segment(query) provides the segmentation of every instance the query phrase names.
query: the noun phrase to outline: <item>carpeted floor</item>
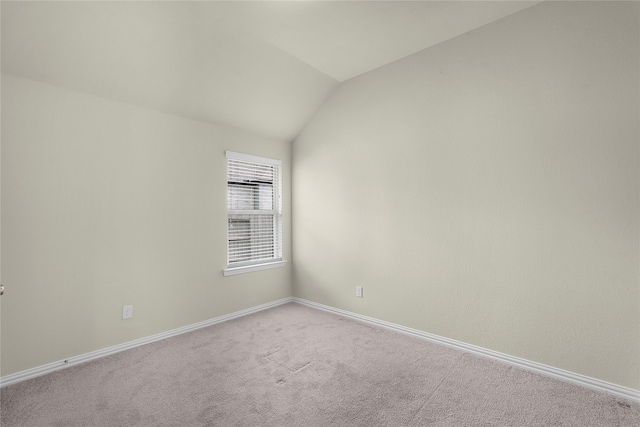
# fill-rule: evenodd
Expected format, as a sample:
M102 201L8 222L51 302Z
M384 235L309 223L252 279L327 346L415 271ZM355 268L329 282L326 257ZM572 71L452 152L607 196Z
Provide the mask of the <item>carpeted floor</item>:
M1 426L4 426L331 426L640 426L640 404L571 384L389 330L381 329L295 303L291 303L93 361L0 389Z

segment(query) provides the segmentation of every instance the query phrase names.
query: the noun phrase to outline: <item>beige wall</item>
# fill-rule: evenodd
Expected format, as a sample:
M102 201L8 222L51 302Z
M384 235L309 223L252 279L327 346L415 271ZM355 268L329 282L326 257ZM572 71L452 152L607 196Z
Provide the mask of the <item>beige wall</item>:
M547 2L346 82L330 98L293 144L293 206L294 296L370 316L640 390L640 307L639 284L640 189L639 140L639 4L635 2ZM364 299L355 298L354 285L364 286Z
M290 260L290 143L271 140L237 130L200 123L17 78L2 75L2 279L8 290L2 298L1 339L2 376L205 320L291 295L291 268L287 267L227 277L221 275L226 262L226 149L282 159L284 167L284 258ZM122 305L134 305L134 319L122 320Z

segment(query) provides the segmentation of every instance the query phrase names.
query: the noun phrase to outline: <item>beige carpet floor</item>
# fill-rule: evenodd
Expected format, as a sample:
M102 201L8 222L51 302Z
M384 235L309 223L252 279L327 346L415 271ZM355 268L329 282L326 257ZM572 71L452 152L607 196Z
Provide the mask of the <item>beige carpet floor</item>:
M0 389L0 418L2 427L28 426L382 426L640 426L640 404L393 331L372 326L302 305L290 303L59 371Z

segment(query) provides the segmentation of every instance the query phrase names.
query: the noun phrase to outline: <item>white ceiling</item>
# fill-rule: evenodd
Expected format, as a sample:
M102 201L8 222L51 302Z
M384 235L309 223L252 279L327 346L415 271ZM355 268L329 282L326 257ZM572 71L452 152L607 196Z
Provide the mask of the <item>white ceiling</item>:
M1 2L2 72L203 121L225 124L280 139L292 140L335 87L341 82L534 5L540 1L354 1L170 2Z

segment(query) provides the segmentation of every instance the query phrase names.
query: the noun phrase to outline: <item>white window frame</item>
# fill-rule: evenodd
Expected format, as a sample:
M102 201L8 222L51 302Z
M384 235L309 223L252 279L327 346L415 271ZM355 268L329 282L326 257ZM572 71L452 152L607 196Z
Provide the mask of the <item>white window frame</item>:
M274 178L273 189L274 194L273 209L269 211L259 210L235 210L229 209L229 200L230 194L227 179L227 239L226 243L227 261L227 266L223 271L224 276L228 276L243 273L285 266L286 261L282 259L282 164L281 160L274 159L230 151L226 151L227 165L227 170L229 170L229 160L234 160L261 165L267 165L277 167ZM273 215L274 251L274 256L270 258L237 262L231 262L230 257L231 253L230 248L229 224L230 216L239 214L246 215Z

